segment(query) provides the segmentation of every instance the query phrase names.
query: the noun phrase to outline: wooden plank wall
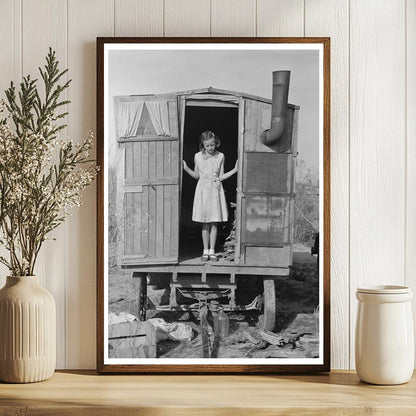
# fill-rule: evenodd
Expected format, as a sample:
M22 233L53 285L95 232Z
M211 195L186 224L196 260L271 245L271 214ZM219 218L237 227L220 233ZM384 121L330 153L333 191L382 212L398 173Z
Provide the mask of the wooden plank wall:
M50 45L55 51L64 69L68 64L67 57L68 29L66 15L67 5L65 0L42 0L35 2L28 0L22 0L22 74L30 73L38 77L38 67L45 64L44 58ZM66 361L66 334L67 300L66 291L68 279L69 242L68 235L68 221L59 228L53 231L49 237L57 241L46 241L41 250L37 266L37 272L41 284L47 287L55 297L57 313L57 343L60 347L57 351L57 365L64 365ZM44 19L50 23L39 25L35 22ZM68 135L68 128L62 131L63 136ZM24 41L30 39L30 43Z
M119 235L118 246L120 263L134 261L141 263L154 262L156 258L161 261L171 261L178 256L178 241L179 207L178 203L179 185L179 137L177 95L172 95L168 99L164 98L168 111L170 137L162 138L143 137L138 140L120 140L115 155L117 160L123 159L124 171L117 166L117 180L122 186L117 197L124 201L124 213L117 214ZM139 97L132 100L144 101L161 100L159 96L143 98ZM146 104L144 108L147 111Z
M120 241L122 253L130 257L138 257L140 262L151 262L155 259L168 260L178 256L178 202L179 182L178 173L179 141L177 135L177 111L176 106L170 106L170 111L176 115L171 118L171 125L172 139L152 141L139 141L120 143L120 149L125 155L125 178L127 183L136 185L127 185L125 191L125 214L122 219L125 223L124 241Z
M69 125L65 133L77 140L89 129L95 130L95 36L331 36L332 91L331 136L332 228L331 339L333 368L349 368L354 366L353 347L356 304L354 291L357 285L387 282L406 283L416 289L416 185L416 127L414 114L416 109L416 0L371 0L364 2L351 0L135 0L0 0L0 86L2 92L10 79L19 80L22 73L35 72L50 46L55 48L62 64L69 66L69 77L75 79L68 94L71 99ZM37 270L43 282L54 294L58 304L58 368L95 368L95 194L92 186L86 193L84 205L55 235L59 240L46 243ZM7 272L2 269L1 283Z
M405 207L406 174L405 167L405 132L406 124L405 105L405 1L385 2L370 0L365 3L355 0L351 2L350 19L358 24L351 27L350 38L350 50L355 52L350 57L350 252L350 286L351 306L355 306L353 302L354 293L357 286L387 282L394 284L403 284L405 277ZM356 314L356 307L350 307L350 366L354 366L354 325ZM377 103L382 103L372 108L367 104L370 97Z
M416 125L416 37L416 0L408 0L406 3L406 50L405 54L406 60L406 77L404 81L406 87L405 92L406 97L405 110L406 124L405 143L406 147L405 151L406 157L405 163L406 187L406 206L405 210L406 214L405 234L406 238L405 269L405 284L412 287L413 291L416 292L416 276L415 272L416 268L416 214ZM416 321L416 300L414 297L413 304L414 323Z
M349 85L350 81L349 62L349 2L344 0L319 0L306 2L305 13L305 36L331 36L331 187L332 191L331 200L331 273L332 277L331 292L331 355L333 368L349 368L350 336L350 292L349 269L350 265L349 250L349 205L350 201L349 188L350 179L349 174L350 164L349 153ZM353 309L355 300L351 299Z
M270 128L271 110L271 104L260 102L255 100L247 99L246 98L244 112L245 110L244 119L245 126L244 137L244 150L249 151L266 152L273 153L274 151L269 147L261 143L258 138L266 129Z

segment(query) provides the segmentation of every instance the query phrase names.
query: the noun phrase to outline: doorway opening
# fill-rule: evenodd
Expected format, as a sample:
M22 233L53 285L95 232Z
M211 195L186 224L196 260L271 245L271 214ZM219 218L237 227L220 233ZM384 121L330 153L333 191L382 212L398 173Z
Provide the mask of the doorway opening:
M220 138L221 144L218 150L224 154L225 158L224 173L233 169L238 158L238 107L187 106L185 110L183 141L183 159L191 169L194 169L194 156L199 150L199 137L202 132L208 130L212 131ZM201 232L201 224L192 221L192 213L195 189L198 182L183 171L181 202L179 256L179 261L199 261L203 251ZM222 183L224 189L228 212L228 222L218 223L218 235L215 249L220 255L220 261L226 258L224 251L224 242L233 230L236 208L236 199L237 175L233 175ZM229 256L228 260L232 260L233 256Z

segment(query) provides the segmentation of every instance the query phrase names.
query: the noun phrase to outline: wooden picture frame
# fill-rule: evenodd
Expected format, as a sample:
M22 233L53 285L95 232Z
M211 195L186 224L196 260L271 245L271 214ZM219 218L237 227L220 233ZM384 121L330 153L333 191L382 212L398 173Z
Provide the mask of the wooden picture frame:
M100 373L251 373L328 372L330 367L330 38L97 38L97 160L100 167L97 190L97 368ZM225 193L229 222L213 219L206 229L210 238L216 231L225 248L216 257L210 252L207 263L201 258L202 246L197 225L191 218L195 182L183 164L184 160L205 192L212 192L208 200L222 201L221 192ZM287 102L287 73L274 71L289 69L295 104ZM222 210L209 202L205 202L203 212ZM204 136L198 149L198 135L213 130L217 136ZM233 178L225 180L224 169Z

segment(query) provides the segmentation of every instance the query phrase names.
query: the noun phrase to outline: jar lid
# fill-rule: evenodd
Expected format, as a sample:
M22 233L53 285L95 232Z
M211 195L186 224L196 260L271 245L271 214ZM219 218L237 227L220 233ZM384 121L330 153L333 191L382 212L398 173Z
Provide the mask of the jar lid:
M357 290L358 293L383 294L403 294L410 293L411 289L410 288L406 286L392 285L373 285L375 286L362 287L358 287Z

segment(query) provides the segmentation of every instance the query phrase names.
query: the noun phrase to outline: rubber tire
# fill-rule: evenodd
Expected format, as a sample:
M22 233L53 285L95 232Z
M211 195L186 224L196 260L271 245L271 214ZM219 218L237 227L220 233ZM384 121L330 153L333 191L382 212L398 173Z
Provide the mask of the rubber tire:
M269 331L274 332L276 328L277 320L277 298L276 281L273 279L263 279L263 285L264 289L263 296L263 315L259 321L261 329L265 331Z

